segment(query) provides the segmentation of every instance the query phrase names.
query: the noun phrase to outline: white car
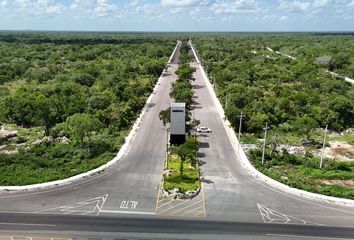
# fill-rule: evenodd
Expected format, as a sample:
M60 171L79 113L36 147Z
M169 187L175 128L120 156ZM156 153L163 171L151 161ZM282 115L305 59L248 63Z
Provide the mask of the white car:
M211 133L212 132L210 128L206 127L198 127L196 130L197 132L202 133Z

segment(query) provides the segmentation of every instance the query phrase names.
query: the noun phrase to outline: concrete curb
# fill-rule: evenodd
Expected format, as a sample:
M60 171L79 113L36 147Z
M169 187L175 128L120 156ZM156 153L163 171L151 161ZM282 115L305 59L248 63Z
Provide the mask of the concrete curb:
M79 174L66 179L59 180L48 182L36 184L20 186L0 186L0 191L13 191L30 190L46 188L57 186L67 185L74 182L88 177L99 173L107 169L114 164L126 156L129 151L131 144L135 137L138 129L146 112L149 108L152 101L152 99L160 84L165 71L164 69L155 85L153 91L150 95L145 104L139 116L136 120L133 126L128 135L125 139L125 143L122 146L117 154L112 160L101 166L97 168L84 173ZM170 62L174 55L180 42L177 42L176 46L172 54L168 63Z
M192 49L193 54L194 54L202 73L204 80L209 91L212 97L218 113L221 120L228 135L229 139L232 144L234 151L236 155L240 161L242 167L252 176L256 179L265 183L273 187L292 194L314 200L335 204L342 205L350 207L354 207L354 200L347 199L328 196L320 194L309 192L302 190L290 187L271 178L258 171L249 161L236 136L236 134L229 121L228 120L224 121L225 116L224 111L220 102L217 97L213 88L197 56L193 46L191 42L190 42Z

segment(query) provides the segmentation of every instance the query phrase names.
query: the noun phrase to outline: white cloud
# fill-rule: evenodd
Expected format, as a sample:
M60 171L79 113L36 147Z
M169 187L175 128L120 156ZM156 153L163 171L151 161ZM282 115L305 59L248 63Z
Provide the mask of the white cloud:
M175 8L173 8L169 11L173 14L177 14L181 12L182 12L183 9L179 7Z
M113 13L118 10L118 7L114 4L109 3L107 0L97 0L97 3L94 9L94 12L96 16L103 17L111 15Z
M156 7L156 6L148 4L145 4L141 6L137 6L136 9L137 12L149 15L159 15L160 13L159 8Z
M288 19L288 18L289 17L284 15L280 17L280 21L284 21Z
M291 1L285 0L281 0L280 2L279 9L285 10L291 12L306 12L310 10L311 9L311 5L310 2Z
M36 1L34 6L37 14L46 14L51 15L56 14L60 14L64 12L66 8L65 7L65 6L60 3L58 3L53 0L38 0Z
M15 3L15 4L21 8L28 8L31 4L32 3L28 0L16 0Z
M260 10L258 2L254 0L236 0L231 2L227 1L220 1L216 2L211 6L211 10L215 13L220 14L235 14L239 13L256 12Z
M65 11L66 7L62 4L54 0L38 0L34 1L26 0L15 0L15 5L19 7L22 12L30 14L39 15L57 15L62 13Z
M0 2L0 8L6 8L6 7L8 4L7 0L3 0L1 1Z
M319 7L325 7L327 4L328 6L329 0L315 0L313 4L313 7L316 7L314 8Z
M173 7L186 7L198 5L201 2L198 0L161 0L161 4L164 6Z
M93 1L91 0L74 0L74 2L70 5L70 9L75 10L86 10L92 8L93 4Z

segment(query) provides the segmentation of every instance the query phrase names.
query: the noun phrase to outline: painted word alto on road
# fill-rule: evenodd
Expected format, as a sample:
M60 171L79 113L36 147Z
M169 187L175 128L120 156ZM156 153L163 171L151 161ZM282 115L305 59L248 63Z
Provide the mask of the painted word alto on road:
M123 209L136 209L137 205L138 205L138 201L134 201L126 200L128 201L123 200L121 203L120 208Z

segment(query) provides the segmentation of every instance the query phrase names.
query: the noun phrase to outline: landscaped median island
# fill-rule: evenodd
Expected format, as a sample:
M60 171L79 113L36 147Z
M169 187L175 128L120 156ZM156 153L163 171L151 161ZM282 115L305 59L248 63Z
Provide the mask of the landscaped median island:
M113 159L123 144L128 133L152 91L158 78L165 67L168 59L175 46L174 38L164 35L143 34L145 35L97 33L18 33L2 32L0 36L0 186L26 185L64 179L89 171L105 164Z
M343 79L327 73L323 67L349 77L353 65L349 50L354 43L354 39L344 35L288 34L221 34L207 37L197 36L192 40L196 45L202 63L224 108L226 116L237 133L241 129L241 144L252 164L260 171L271 178L295 188L336 197L354 199L354 86ZM267 45L272 47L295 57L291 58L268 50ZM295 45L296 51L287 53L286 49L294 49ZM348 42L339 46L338 42ZM322 58L331 54L332 58Z
M189 198L193 197L199 193L200 189L200 175L199 162L197 154L199 148L199 144L196 137L188 137L185 143L179 146L173 146L170 148L170 152L167 158L165 172L164 170L163 188L165 196L176 198Z
M170 138L167 157L163 177L163 187L161 190L164 197L181 199L192 198L199 194L201 186L200 181L200 175L199 160L197 154L199 147L199 143L196 136L193 133L200 121L191 118L191 109L193 92L191 83L195 69L190 66L189 63L192 59L192 54L189 45L185 42L183 42L180 50L180 57L179 66L176 72L178 78L175 83L172 84L170 95L177 103L176 105L172 104L170 108L161 111L159 115L160 119L164 125L171 123L172 113L173 115L174 106L185 107L185 115L182 120L184 126L180 126L187 131L185 131L182 138L186 140L182 143L176 144L172 143L172 139ZM183 114L184 110L176 110ZM186 139L184 138L188 135Z

